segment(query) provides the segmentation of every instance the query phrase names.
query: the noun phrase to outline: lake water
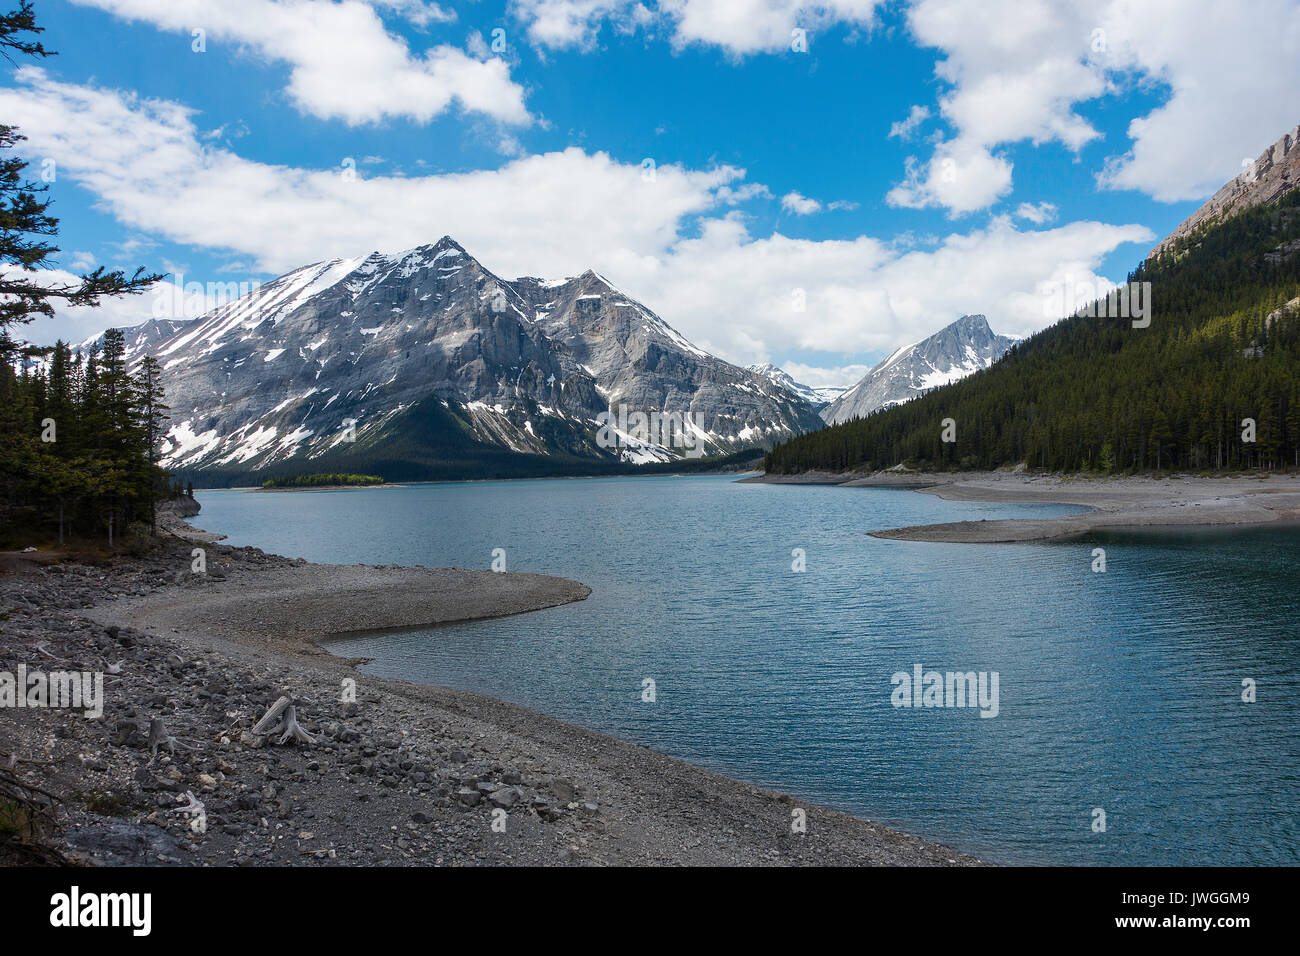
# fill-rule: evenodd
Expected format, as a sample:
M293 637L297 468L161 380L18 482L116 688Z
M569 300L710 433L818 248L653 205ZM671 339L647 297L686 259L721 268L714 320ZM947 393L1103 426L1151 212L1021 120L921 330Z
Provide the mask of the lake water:
M580 580L594 590L583 603L510 618L353 638L329 645L338 654L374 658L366 672L489 694L802 799L866 816L999 862L1105 864L1272 864L1300 862L1300 534L1290 529L1109 533L1065 543L1004 545L911 543L871 538L869 530L930 522L1070 513L1069 506L952 502L904 490L739 484L726 477L658 477L474 483L279 493L228 490L200 492L202 527L229 535L229 542L323 562L490 568L494 549L504 549L508 570L551 573ZM978 708L898 708L891 705L892 674L925 670L998 673L998 715L982 719ZM1092 548L1106 549L1107 571L1094 574ZM1244 678L1257 681L1257 700L1242 702ZM793 549L803 549L807 570L793 572ZM1106 832L1094 832L1094 809L1105 810ZM646 678L655 681L655 702L641 700Z

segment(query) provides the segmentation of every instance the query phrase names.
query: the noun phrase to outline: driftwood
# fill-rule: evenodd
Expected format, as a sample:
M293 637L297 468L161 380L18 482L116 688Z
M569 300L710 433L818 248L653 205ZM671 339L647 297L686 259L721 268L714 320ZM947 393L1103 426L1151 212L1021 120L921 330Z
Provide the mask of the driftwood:
M317 740L304 730L298 722L296 716L296 704L290 697L282 696L273 704L253 728L252 733L259 735L280 735L278 743L282 745L292 740L307 744L315 744Z
M173 809L169 812L183 814L190 818L189 825L191 830L201 834L206 833L207 828L206 809L204 804L196 798L192 791L185 791L182 797L177 800L184 799L187 805Z
M179 746L187 750L195 750L196 748L185 744L174 736L168 733L161 718L154 718L150 721L149 730L149 746L151 754L151 760L157 756L157 752L160 747L166 747L169 753L175 754L175 748Z

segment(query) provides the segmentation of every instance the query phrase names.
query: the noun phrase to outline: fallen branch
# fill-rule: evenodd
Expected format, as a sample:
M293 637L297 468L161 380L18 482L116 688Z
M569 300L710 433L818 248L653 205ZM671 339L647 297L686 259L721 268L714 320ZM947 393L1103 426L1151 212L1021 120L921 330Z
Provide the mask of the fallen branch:
M23 782L7 767L0 767L0 825L0 834L9 834L0 838L0 845L30 862L51 865L65 865L69 862L62 852L44 842L54 829L57 821L57 807L62 801L51 793L37 786Z

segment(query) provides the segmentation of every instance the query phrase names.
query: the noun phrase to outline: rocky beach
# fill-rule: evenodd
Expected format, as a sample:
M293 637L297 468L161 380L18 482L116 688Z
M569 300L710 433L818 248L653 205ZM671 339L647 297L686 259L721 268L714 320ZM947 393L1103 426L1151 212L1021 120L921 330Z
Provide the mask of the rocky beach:
M9 862L63 862L90 865L975 865L980 861L931 842L694 767L643 748L480 695L369 677L315 643L338 632L401 627L524 612L586 598L584 585L548 576L439 569L324 565L223 545L169 513L164 541L145 554L76 564L42 552L6 554L0 583L0 670L103 673L102 716L88 718L76 709L0 707L0 766L53 812L10 818ZM204 571L194 571L195 547L203 549ZM806 832L793 832L796 818L806 818Z

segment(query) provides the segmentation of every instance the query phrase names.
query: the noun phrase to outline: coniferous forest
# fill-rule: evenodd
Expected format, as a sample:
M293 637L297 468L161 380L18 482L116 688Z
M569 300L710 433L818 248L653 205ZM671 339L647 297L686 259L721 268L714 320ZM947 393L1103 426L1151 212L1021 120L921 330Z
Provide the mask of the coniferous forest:
M117 329L104 334L101 346L74 354L63 342L47 349L19 343L11 332L39 316L54 316L56 305L95 306L106 296L141 293L161 277L138 268L132 276L100 268L73 281L60 281L48 271L58 263L58 220L51 215L47 183L30 178L27 163L9 153L24 137L15 127L0 124L0 544L12 544L20 531L23 543L76 536L104 537L111 545L125 534L140 538L150 529L157 499L173 492L156 462L166 414L158 363L147 357L134 370L126 367L124 335ZM26 2L0 18L0 56L42 58L53 54L42 45L31 4Z
M931 469L989 469L1020 464L1047 471L1224 470L1292 468L1300 465L1300 314L1292 302L1300 293L1300 188L1294 188L1279 200L1201 229L1131 273L1129 282L1150 283L1150 326L1136 329L1129 318L1088 315L1104 308L1085 309L1015 346L994 366L900 406L796 438L772 450L764 460L768 473L866 471L902 465Z

